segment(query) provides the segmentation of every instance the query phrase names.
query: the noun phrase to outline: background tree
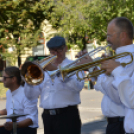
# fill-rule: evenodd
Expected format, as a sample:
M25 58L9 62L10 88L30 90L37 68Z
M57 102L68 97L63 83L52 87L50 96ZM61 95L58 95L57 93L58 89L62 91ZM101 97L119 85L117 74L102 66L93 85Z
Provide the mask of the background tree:
M25 53L24 50L25 47L32 47L37 45L38 36L41 29L41 25L44 19L49 21L52 25L58 32L58 34L66 38L68 47L71 48L75 48L84 49L89 42L89 40L93 40L95 39L99 42L107 40L106 39L107 26L109 21L116 17L121 16L127 17L129 19L134 23L134 0L81 0L83 1L77 0L20 0L0 0L0 14L1 12L0 19L0 43L5 49L3 56L8 57L18 57L18 64L21 65L20 57L22 53ZM11 53L5 53L9 47L14 47L15 51Z
M58 0L57 2L57 6L53 7L54 12L52 12L53 19L51 21L54 27L58 29L60 35L63 35L67 39L69 48L77 45L80 49L84 49L89 40L91 40L95 39L98 41L99 45L101 41L105 41L106 39L107 26L110 20L114 19L113 18L122 16L126 17L132 21L134 24L134 0L84 0L80 1L78 0Z
M53 6L53 2L49 0L40 0L42 1L34 0L0 0L0 25L0 44L5 48L5 52L3 54L4 57L18 57L18 63L19 67L21 63L21 59L20 57L22 53L25 53L24 48L27 47L29 48L34 46L37 45L38 36L41 29L40 27L42 22L46 19L48 20L52 17L50 15L52 11ZM14 51L10 53L9 54L7 50L9 48L14 48Z

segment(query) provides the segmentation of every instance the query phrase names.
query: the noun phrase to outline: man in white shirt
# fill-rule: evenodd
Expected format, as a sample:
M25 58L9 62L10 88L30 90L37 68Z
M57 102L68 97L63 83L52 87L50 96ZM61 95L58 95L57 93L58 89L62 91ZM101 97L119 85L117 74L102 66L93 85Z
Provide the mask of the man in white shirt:
M117 96L121 101L125 107L125 115L124 126L126 134L134 134L134 122L133 124L134 120L134 72L130 77L129 74L125 71L124 73L124 69L120 64L120 63L113 60L109 60L102 63L102 69L104 69L106 70L106 74L112 74L114 78L114 81L112 82L113 86L117 89Z
M44 81L39 85L35 86L31 86L26 83L25 84L25 89L26 87L25 93L27 97L27 98L31 100L37 98L40 94L40 105L44 110L43 114L42 115L44 126L44 133L47 134L80 134L81 132L81 122L79 112L77 106L77 105L81 103L80 98L80 92L84 86L84 82L82 81L78 81L76 76L75 75L63 81L61 76L58 77L56 76L53 81L51 79L47 71L44 71ZM57 36L52 38L51 38L47 45L51 54L53 55L57 55L57 57L53 63L52 63L55 68L58 68L59 66L63 67L73 62L67 58L66 58L65 54L67 50L67 45L66 47L65 39L62 37ZM47 69L49 70L48 66Z
M6 93L6 108L2 110L0 110L0 115L6 115L17 114L19 115L26 114L28 115L24 116L17 118L17 134L37 134L38 122L38 114L37 103L37 99L31 101L27 99L24 93L24 89L22 85L21 87L21 77L19 68L11 66L6 68L3 73L3 83L6 88L10 88L9 89ZM0 134L11 134L13 130L13 124L11 119L7 119L5 124L0 129Z
M117 94L116 89L112 84L114 77L111 75L106 75L104 74L97 77L97 81L95 87L95 88L97 91L101 91L104 95L101 105L102 111L103 114L107 117L108 123L106 130L106 134L121 134L125 133L123 127L123 119L125 115L125 107L122 103L119 97L118 96L118 92ZM131 52L134 56L134 45L132 44L133 42L133 26L131 22L127 18L123 17L118 17L114 19L108 24L107 31L107 40L108 44L111 44L111 46L117 55L118 54L125 52ZM124 68L124 71L128 73L129 76L132 75L132 74L134 70L133 65L134 67L134 61L132 64L128 65ZM123 57L115 60L121 63L130 61L131 60L129 56L125 56L127 57ZM83 64L86 60L91 63L92 59L89 57L86 57L88 58L84 61L83 59ZM77 55L78 57L84 54L86 52L81 52Z

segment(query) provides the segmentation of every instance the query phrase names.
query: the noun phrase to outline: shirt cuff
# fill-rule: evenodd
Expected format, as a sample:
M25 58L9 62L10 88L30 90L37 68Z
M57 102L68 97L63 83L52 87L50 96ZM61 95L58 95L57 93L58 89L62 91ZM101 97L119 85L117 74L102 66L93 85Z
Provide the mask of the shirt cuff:
M117 67L113 70L111 74L115 77L117 77L121 74L124 69L122 66L119 66Z

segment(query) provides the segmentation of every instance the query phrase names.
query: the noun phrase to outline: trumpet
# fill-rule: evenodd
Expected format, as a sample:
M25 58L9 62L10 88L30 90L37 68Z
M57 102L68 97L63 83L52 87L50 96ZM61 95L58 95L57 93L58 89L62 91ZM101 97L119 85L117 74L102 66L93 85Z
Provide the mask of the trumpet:
M41 83L44 79L44 71L43 69L55 59L58 57L56 56L50 56L48 57L43 59L39 61L37 59L35 62L31 62L29 61L24 63L21 69L21 76L23 80L24 81L29 84L32 85L37 85Z
M103 46L100 46L93 50L85 54L71 63L62 68L63 69L67 69L67 68L75 66L76 64L77 63L83 58L88 55L91 56L92 56L101 51L101 50L105 50L106 52L106 48L111 46L110 45L109 43L108 45L101 47ZM51 74L49 75L51 78L52 79L56 77L56 76L60 76L61 72L61 67L58 67L60 68L56 70ZM75 72L73 72L68 75L69 77L75 74Z
M80 80L84 80L84 79L97 76L103 73L105 73L105 70L101 69L102 70L94 71L92 72L87 74L87 76L82 78L80 77L79 76L79 72L82 71L89 69L95 66L99 66L97 65L101 64L101 62L111 59L116 59L130 55L131 59L131 61L127 63L122 63L120 64L124 67L127 65L132 63L133 61L133 55L129 52L126 52L122 53L109 57L101 59L96 61L83 64L72 67L65 69L60 69L60 70L63 80L67 77L73 76L69 74L73 74L72 73L76 74L76 75L79 81Z

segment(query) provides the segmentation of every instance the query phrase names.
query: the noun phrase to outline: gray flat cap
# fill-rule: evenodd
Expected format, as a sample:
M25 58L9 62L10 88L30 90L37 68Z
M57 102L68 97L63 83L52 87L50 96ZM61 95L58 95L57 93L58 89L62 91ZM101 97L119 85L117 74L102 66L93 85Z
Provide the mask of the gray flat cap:
M63 45L65 45L65 39L64 38L59 36L56 36L52 38L47 42L47 47L50 48L55 48L59 47Z

